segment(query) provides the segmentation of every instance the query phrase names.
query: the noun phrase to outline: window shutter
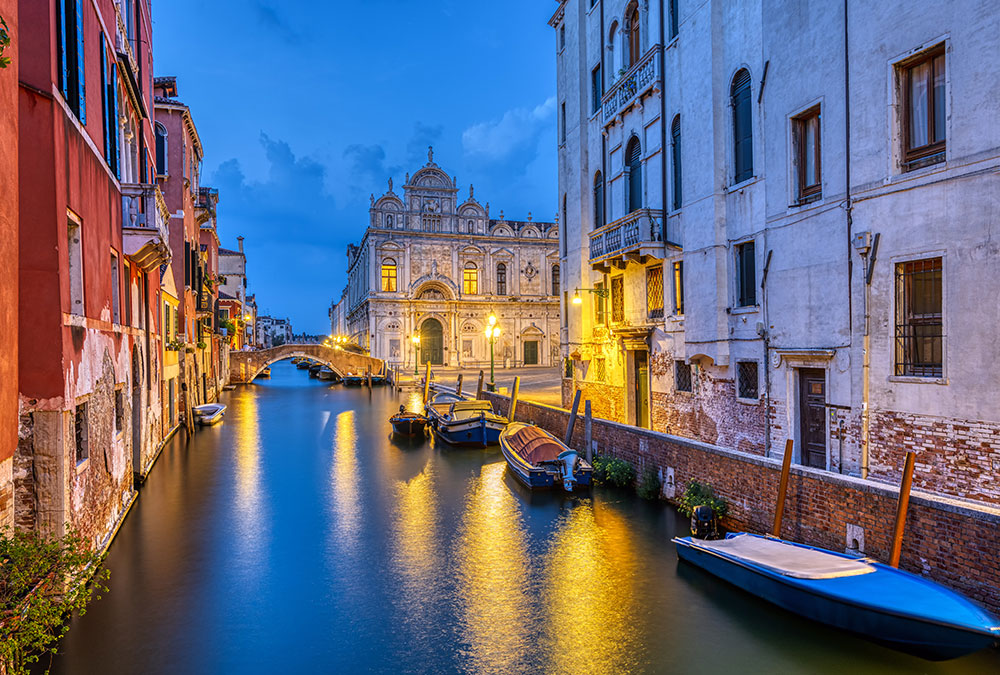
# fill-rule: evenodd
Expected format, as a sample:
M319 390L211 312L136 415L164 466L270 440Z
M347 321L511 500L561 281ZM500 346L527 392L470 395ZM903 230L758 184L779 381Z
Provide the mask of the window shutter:
M78 94L79 112L78 116L82 124L86 125L86 97L85 74L84 36L83 27L83 0L76 0L76 62L78 74Z
M682 200L681 183L681 140L680 121L679 116L675 117L671 127L672 147L673 189L673 208L676 210L681 208Z
M110 97L112 104L112 113L109 123L110 128L108 132L111 146L111 154L110 161L115 178L120 178L120 170L118 158L118 126L119 112L117 78L117 71L116 64L112 62L110 83L111 89Z
M57 12L57 26L59 50L59 86L65 100L69 101L68 76L68 55L67 44L68 28L67 19L68 19L66 3L74 0L56 0Z
M109 127L110 129L109 118L108 83L107 72L106 46L104 34L102 31L99 35L100 63L100 78L101 108L104 122L103 135L104 140L103 145L104 156L107 162L110 156Z

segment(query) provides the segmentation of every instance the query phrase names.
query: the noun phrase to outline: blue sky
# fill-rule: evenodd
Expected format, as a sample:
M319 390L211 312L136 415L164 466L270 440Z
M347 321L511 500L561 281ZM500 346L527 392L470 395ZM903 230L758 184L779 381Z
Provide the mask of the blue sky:
M411 0L163 0L153 3L155 74L177 76L179 99L190 106L206 152L202 183L220 189L219 230L223 247L235 248L238 234L245 237L251 291L257 293L260 312L290 317L297 332L327 333L327 307L345 286L346 244L359 241L368 220L369 193L382 194L391 175L396 186L426 162L427 145L434 145L436 163L458 179L462 198L474 182L477 200L490 202L492 214L552 220L556 211L554 35L546 23L557 3L535 0L415 2Z

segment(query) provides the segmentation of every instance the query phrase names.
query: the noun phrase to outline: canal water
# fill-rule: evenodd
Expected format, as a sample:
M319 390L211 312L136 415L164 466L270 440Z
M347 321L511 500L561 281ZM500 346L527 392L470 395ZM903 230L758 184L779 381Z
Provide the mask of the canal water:
M336 386L317 381L285 361L272 367L273 377L226 394L228 410L223 424L200 430L190 442L178 436L166 447L109 552L110 591L73 624L52 669L57 673L590 673L1000 673L1000 658L995 651L938 664L903 655L782 612L677 561L671 536L687 533L685 521L664 505L647 503L617 490L597 489L585 496L528 494L507 473L499 450L469 450L391 440L387 419L403 401L416 409L417 395Z

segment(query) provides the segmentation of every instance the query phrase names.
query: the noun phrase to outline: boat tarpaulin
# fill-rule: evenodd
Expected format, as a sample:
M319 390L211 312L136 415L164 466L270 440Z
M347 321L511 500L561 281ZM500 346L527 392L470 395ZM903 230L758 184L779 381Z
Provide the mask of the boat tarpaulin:
M526 426L507 436L506 440L512 450L518 454L522 459L530 464L535 465L542 461L548 461L557 459L558 455L567 448L557 442L552 436L535 426Z
M764 567L774 572L788 576L805 579L826 579L861 575L874 572L875 568L864 560L846 558L809 548L793 545L780 540L741 534L720 540L697 540L696 545L732 558L738 559Z

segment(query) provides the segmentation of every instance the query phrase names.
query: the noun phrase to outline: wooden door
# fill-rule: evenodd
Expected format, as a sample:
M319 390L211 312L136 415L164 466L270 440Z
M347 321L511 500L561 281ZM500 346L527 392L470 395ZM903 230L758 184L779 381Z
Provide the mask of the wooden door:
M825 373L822 369L799 369L799 408L801 451L801 463L807 466L823 469L827 469Z
M420 350L421 352L421 364L429 362L434 365L443 365L443 329L440 322L432 318L427 318L421 326Z
M538 341L525 341L523 344L523 357L524 365L538 365Z
M649 382L648 353L644 351L634 351L635 373L635 388L634 392L635 400L635 426L649 428Z

